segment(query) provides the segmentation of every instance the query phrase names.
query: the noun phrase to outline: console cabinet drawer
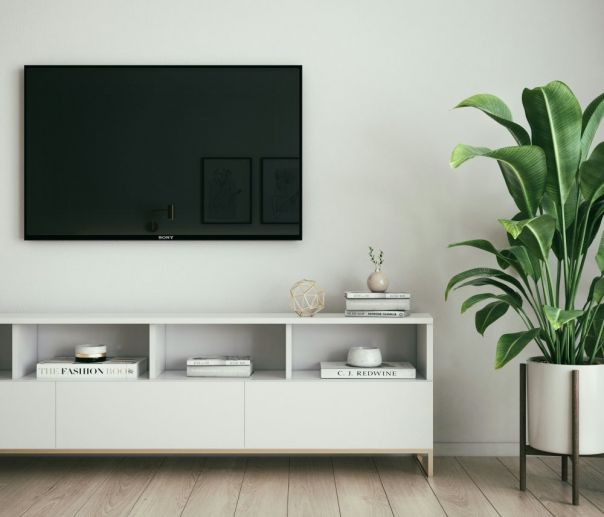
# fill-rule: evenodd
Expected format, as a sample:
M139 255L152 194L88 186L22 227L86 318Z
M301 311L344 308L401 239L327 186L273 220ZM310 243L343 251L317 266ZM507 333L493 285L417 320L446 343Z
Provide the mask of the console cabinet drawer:
M55 447L55 386L53 382L18 381L0 382L0 449L51 449Z
M291 381L284 383L259 382L246 384L246 448L282 449L431 449L433 436L432 411L432 382L380 381L336 381L319 382Z
M233 382L134 381L98 382L57 382L57 449L220 449L241 448L244 444L244 388L243 383Z

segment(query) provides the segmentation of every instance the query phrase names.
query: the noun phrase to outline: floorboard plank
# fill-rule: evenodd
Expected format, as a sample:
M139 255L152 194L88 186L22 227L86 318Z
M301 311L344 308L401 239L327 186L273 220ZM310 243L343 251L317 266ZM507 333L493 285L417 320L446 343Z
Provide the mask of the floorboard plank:
M246 464L246 460L242 458L226 457L215 457L206 459L182 514L183 517L200 517L204 516L221 517L232 517L235 511L244 475Z
M334 473L341 517L377 517L393 515L385 492L374 464L372 458L364 457L333 457Z
M16 475L29 469L34 460L29 457L0 457L0 492L6 487L12 484Z
M581 461L584 461L593 468L597 470L602 473L604 473L604 458L587 457L585 458L581 458Z
M288 487L289 477L289 457L267 457L265 458L249 458L235 513L235 517L249 517L253 516L264 517L269 516L274 517L287 516Z
M162 458L124 458L101 485L92 495L76 515L80 517L101 516L124 516L128 514L145 489L162 462Z
M579 507L571 504L572 499L571 488L569 484L561 481L559 473L553 471L548 467L537 457L528 457L527 462L527 487L553 515L562 517L573 516L590 517L595 516L602 517L602 513L589 501L583 498ZM517 457L501 457L500 460L517 479L519 461Z
M50 490L44 493L21 517L46 517L55 515L63 517L74 516L106 479L121 461L116 458L80 458L74 466L62 464L61 469L65 472L61 479Z
M604 473L594 468L587 458L580 458L580 494L585 497L599 509L604 515ZM560 458L550 457L544 457L540 459L555 473L559 475L560 471ZM569 477L569 481L572 481L572 462L568 461Z
M457 458L465 470L502 517L519 517L527 515L539 517L550 517L551 513L544 507L532 493L518 490L518 481L497 458L477 457Z
M449 517L462 516L478 516L485 517L489 516L496 517L497 513L489 501L464 470L455 457L440 457L435 459L435 469L436 475L428 480L446 513Z
M320 516L330 517L413 516L432 517L477 515L481 517L500 516L577 516L588 517L604 515L604 462L595 458L581 458L581 506L571 506L571 486L560 480L560 460L556 458L527 458L528 492L518 492L518 458L436 458L437 475L429 480L424 477L413 458L407 457L356 457L298 457L290 459L283 457L251 458L151 458L0 458L0 517L120 515L153 516L241 516Z
M67 460L63 458L45 458L32 460L25 468L16 468L12 473L12 477L0 492L0 517L12 517L20 515L33 505L45 494L61 481L65 474L76 464L77 460Z
M136 503L129 515L139 517L163 517L180 516L184 509L199 475L202 465L202 459L193 457L171 457L165 459Z
M291 458L290 463L289 493L288 502L288 517L313 517L318 516L325 517L340 516L332 462L331 458L319 457L300 456Z
M377 469L393 513L398 517L414 517L418 516L433 517L438 517L446 515L427 481L425 475L414 457L407 456L403 457L386 456L375 458Z

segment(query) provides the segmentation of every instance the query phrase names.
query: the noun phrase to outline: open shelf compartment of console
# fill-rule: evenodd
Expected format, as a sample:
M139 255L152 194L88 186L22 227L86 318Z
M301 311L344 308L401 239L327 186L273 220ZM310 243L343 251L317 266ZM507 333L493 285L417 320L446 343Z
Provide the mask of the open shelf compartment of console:
M16 324L12 326L13 358L13 378L26 380L35 379L36 364L40 361L48 360L58 357L73 357L76 344L106 344L108 357L142 357L149 358L149 331L147 325L113 324Z
M150 325L150 379L167 380L187 380L196 381L203 380L210 381L214 379L225 380L266 380L285 379L285 329L283 325L269 324L238 324L234 325L212 324L176 325L170 324L164 325ZM254 372L251 377L186 377L186 363L188 358L202 355L232 355L251 356L254 366Z
M321 362L325 361L345 363L350 346L372 346L380 348L383 362L410 362L416 369L416 380L432 380L431 361L426 360L432 353L432 328L429 324L406 325L381 324L374 320L371 324L359 325L357 317L353 323L342 322L332 325L292 325L291 378L297 380L371 381L375 380L392 382L413 380L415 379L382 378L321 379ZM368 317L361 319L367 321Z

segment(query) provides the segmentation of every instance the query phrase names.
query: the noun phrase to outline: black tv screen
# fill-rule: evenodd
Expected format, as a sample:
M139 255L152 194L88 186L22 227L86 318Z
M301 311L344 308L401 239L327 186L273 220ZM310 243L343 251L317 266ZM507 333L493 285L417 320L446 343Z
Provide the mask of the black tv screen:
M25 66L25 239L302 239L302 66Z

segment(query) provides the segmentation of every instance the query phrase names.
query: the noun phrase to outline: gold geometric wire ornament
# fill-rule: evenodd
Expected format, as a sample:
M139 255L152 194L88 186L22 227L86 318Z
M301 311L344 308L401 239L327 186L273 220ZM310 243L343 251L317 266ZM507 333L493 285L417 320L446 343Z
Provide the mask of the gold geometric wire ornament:
M300 317L311 317L325 308L325 291L316 284L315 280L302 279L294 284L290 290L290 306Z

